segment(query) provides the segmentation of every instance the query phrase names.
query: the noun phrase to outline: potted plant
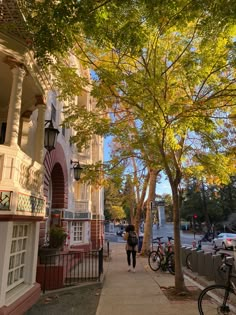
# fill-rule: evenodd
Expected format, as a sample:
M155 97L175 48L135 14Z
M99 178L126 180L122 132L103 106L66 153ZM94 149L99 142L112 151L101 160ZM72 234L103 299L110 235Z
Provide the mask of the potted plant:
M67 236L67 235L63 227L59 226L52 226L48 233L49 237L49 239L48 243L40 248L39 247L39 251L40 263L42 264L46 262L44 261L48 261L50 260L46 258L46 256L58 255L60 254L60 252L63 248L64 243ZM50 258L51 263L52 262L52 258ZM56 260L56 256L55 256L55 260Z
M62 248L63 246L67 235L63 227L59 226L54 226L50 229L49 234L49 248L63 249Z

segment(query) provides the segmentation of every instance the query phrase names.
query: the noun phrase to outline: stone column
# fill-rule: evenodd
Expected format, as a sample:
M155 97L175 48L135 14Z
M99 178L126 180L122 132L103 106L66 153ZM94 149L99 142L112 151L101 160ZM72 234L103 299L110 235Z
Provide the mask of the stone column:
M44 148L44 140L45 120L45 116L46 106L42 96L40 95L38 96L36 96L36 106L38 110L38 115L36 132L34 146L34 150L35 154L34 155L34 159L41 164L43 164Z
M11 91L10 100L7 119L7 124L5 141L5 145L13 146L17 146L18 144L19 127L20 123L21 107L21 102L24 74L25 76L26 72L22 64L11 62L10 66L12 67L13 79Z
M29 142L29 129L31 125L32 127L32 122L30 118L31 117L27 117L23 116L22 118L21 116L21 129L19 135L19 142L18 142L21 148L24 152L28 152L27 151L29 145L28 140Z

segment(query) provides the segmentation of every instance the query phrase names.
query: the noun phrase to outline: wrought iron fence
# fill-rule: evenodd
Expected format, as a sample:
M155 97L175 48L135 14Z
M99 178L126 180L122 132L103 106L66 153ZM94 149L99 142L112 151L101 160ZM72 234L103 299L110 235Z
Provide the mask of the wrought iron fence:
M41 271L38 269L37 281L41 283L41 287L44 294L46 290L53 290L65 287L77 285L80 283L87 281L100 281L101 274L103 273L103 247L98 250L93 250L88 252L78 251L74 251L72 252L59 254L42 256L40 258L41 267Z

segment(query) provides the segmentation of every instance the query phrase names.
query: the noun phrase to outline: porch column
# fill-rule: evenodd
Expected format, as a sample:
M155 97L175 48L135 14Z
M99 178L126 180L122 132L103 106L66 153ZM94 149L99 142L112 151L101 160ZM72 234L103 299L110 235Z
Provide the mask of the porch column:
M11 91L9 107L7 119L7 124L5 141L5 145L13 146L17 146L18 144L19 126L20 124L21 106L22 89L24 76L26 72L24 69L22 64L12 63L11 65L12 67L13 79Z
M36 96L36 106L38 110L38 115L36 133L34 146L34 150L35 154L34 159L41 164L43 164L44 148L44 140L45 120L45 115L46 107L45 103L43 99L43 96L39 95L40 96Z

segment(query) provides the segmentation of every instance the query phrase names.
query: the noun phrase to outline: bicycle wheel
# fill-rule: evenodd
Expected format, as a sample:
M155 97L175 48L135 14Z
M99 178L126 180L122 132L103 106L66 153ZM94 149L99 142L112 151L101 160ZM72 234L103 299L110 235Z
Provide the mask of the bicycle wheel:
M235 305L236 301L236 295L234 294L232 289L227 289L227 287L223 285L219 285L215 284L217 285L212 285L205 288L200 294L198 300L198 306L199 314L202 315L235 315L236 313L236 309Z
M175 257L173 252L169 254L166 259L166 265L169 272L174 275L175 273Z
M190 252L186 257L186 267L191 270L192 270L192 253Z
M159 269L161 265L161 256L157 251L153 251L149 254L148 261L149 265L152 270L155 271L159 270Z

